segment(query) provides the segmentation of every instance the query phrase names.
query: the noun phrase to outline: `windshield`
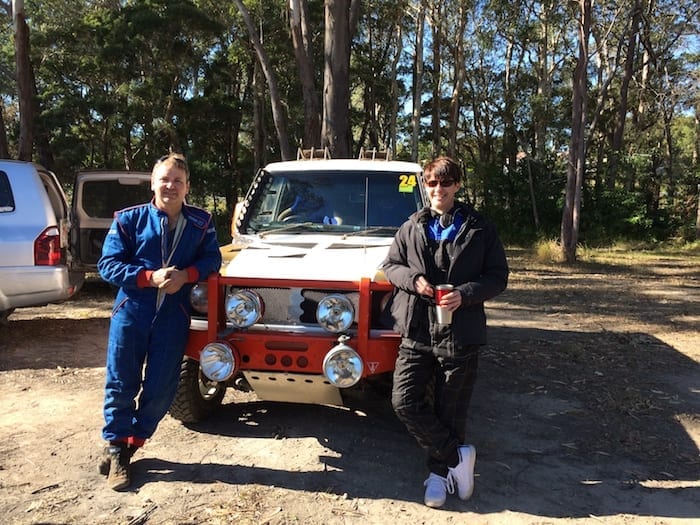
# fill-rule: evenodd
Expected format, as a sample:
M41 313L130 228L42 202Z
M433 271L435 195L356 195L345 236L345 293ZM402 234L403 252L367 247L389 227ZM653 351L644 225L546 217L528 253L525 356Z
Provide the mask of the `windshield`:
M243 228L256 233L281 229L287 232L327 231L350 232L370 229L380 235L393 235L398 227L414 212L421 208L423 204L419 183L419 173L368 171L317 171L310 170L298 172L263 173L257 192L251 196L251 209Z

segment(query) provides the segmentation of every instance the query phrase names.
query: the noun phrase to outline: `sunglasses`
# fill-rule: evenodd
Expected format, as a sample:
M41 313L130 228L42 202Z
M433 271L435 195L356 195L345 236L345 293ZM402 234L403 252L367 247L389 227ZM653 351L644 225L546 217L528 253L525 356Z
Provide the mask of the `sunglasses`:
M431 188L437 187L439 185L442 187L451 187L454 183L455 185L455 181L451 180L446 180L448 181L442 180L443 181L435 180L431 180L429 181L425 181L425 185Z

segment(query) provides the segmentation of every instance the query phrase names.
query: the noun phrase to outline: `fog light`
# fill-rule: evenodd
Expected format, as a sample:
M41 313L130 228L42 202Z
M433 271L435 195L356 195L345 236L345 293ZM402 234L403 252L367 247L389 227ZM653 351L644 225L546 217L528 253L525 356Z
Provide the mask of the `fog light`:
M228 344L221 342L214 342L206 345L202 350L200 354L200 366L203 374L210 379L218 382L225 381L231 377L235 371L237 366L237 361L235 351Z
M341 388L345 388L353 386L359 381L362 376L363 370L363 363L361 358L357 352L352 348L344 343L340 343L331 349L325 357L323 363L323 371L326 378L335 386Z
M348 329L353 323L355 314L353 304L345 295L339 294L333 294L323 298L318 304L317 311L317 321L325 330L335 333L342 332Z
M254 291L246 289L235 290L228 294L225 304L226 317L236 328L247 328L255 324L262 316L264 312L264 304L261 297Z

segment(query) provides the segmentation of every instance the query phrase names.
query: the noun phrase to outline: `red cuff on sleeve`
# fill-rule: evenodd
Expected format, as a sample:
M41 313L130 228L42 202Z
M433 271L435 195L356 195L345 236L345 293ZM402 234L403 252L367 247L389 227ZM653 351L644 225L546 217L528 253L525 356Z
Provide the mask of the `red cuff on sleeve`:
M185 269L187 273L187 282L190 283L197 283L199 280L199 273L195 266L191 266Z
M137 287L142 288L151 287L150 282L152 275L155 272L152 270L141 270L137 275Z

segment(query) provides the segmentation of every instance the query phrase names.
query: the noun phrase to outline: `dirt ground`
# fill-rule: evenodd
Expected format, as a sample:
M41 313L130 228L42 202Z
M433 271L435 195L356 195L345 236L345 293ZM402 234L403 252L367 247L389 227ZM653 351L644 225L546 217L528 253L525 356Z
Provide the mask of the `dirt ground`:
M582 263L573 268L537 264L517 250L509 252L512 274L509 290L488 305L490 344L481 355L480 374L469 420L469 437L477 448L476 489L470 502L451 497L442 510L423 506L424 455L394 417L384 399L368 396L365 407L346 408L261 402L252 395L229 391L222 408L210 421L188 428L167 416L152 439L134 458L132 491L112 492L98 473L104 352L112 291L95 279L67 304L16 311L0 332L0 509L3 524L378 524L393 523L430 524L565 524L611 523L650 524L700 523L700 257L652 257L643 262L620 255L613 260Z

